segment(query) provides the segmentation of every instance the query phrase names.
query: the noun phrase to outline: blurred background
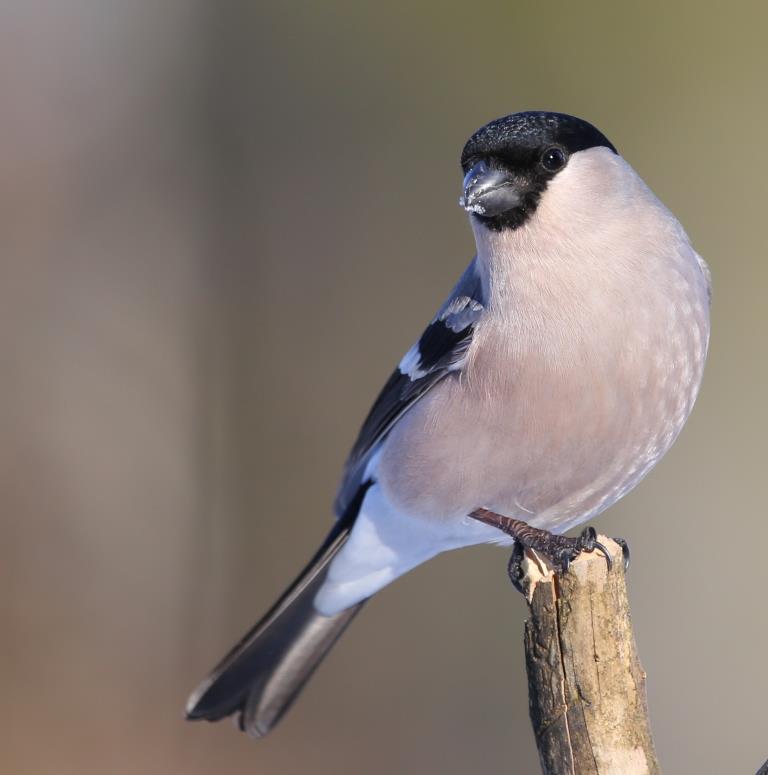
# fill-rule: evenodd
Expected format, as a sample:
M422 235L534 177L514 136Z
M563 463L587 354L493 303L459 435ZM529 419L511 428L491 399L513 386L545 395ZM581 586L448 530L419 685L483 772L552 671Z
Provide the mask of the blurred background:
M506 554L486 546L440 557L394 584L367 607L279 728L266 741L252 742L229 725L185 724L181 714L189 691L294 576L325 534L340 467L371 400L473 254L471 232L458 206L460 148L471 132L493 117L524 109L552 109L581 115L599 126L680 219L714 272L712 352L697 410L672 452L636 491L596 522L601 531L629 539L634 559L629 581L638 646L647 672L651 716L661 760L668 773L753 773L768 755L765 466L766 462L766 207L768 196L765 6L676 4L322 3L78 0L31 3L7 0L0 24L0 365L3 383L0 404L0 617L0 771L7 775L137 773L536 773L539 767L529 724L521 640L525 605L505 582Z

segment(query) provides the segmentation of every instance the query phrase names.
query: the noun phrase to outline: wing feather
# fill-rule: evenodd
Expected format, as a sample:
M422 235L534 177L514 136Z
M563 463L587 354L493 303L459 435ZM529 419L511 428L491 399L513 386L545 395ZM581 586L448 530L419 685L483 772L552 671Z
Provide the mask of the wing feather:
M475 326L484 312L484 304L481 280L474 259L467 268L448 298L415 345L411 348L391 375L373 405L362 427L348 459L335 504L336 514L343 514L362 484L368 462L397 421L423 396L449 374L461 369L471 342Z

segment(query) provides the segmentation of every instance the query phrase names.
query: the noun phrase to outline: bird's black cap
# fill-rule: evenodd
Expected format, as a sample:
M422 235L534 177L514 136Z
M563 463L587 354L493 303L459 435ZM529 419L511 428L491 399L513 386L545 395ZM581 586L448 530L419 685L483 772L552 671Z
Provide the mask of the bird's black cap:
M616 153L615 147L599 130L589 123L576 117L561 113L532 111L512 114L492 121L475 132L465 144L461 157L461 165L465 172L478 160L489 157L513 160L522 153L534 151L550 145L560 146L570 154L593 147L604 146Z
M521 112L491 121L473 134L464 147L461 157L461 164L465 174L464 189L460 204L490 230L516 229L527 223L535 212L541 197L551 180L564 168L575 153L602 146L617 154L615 147L599 130L584 120L565 114L549 112Z

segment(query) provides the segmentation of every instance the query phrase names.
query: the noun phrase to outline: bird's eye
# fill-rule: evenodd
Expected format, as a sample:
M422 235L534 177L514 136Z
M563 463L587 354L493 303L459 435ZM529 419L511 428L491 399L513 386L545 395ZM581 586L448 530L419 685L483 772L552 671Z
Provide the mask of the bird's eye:
M562 168L566 162L566 155L559 147L551 147L544 151L541 158L541 164L548 171L553 172Z

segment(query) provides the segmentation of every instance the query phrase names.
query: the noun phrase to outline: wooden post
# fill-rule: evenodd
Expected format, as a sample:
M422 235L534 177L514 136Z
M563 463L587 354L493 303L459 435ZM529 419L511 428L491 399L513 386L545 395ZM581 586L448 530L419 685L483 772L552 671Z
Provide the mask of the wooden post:
M645 686L645 674L639 662L631 624L621 549L615 542L602 536L598 539L605 545L613 560L613 569L609 574L606 559L598 552L581 554L562 577L554 575L534 553L527 553L523 563L523 585L532 615L525 625L525 648L531 719L544 775L656 775L660 772L649 725Z

